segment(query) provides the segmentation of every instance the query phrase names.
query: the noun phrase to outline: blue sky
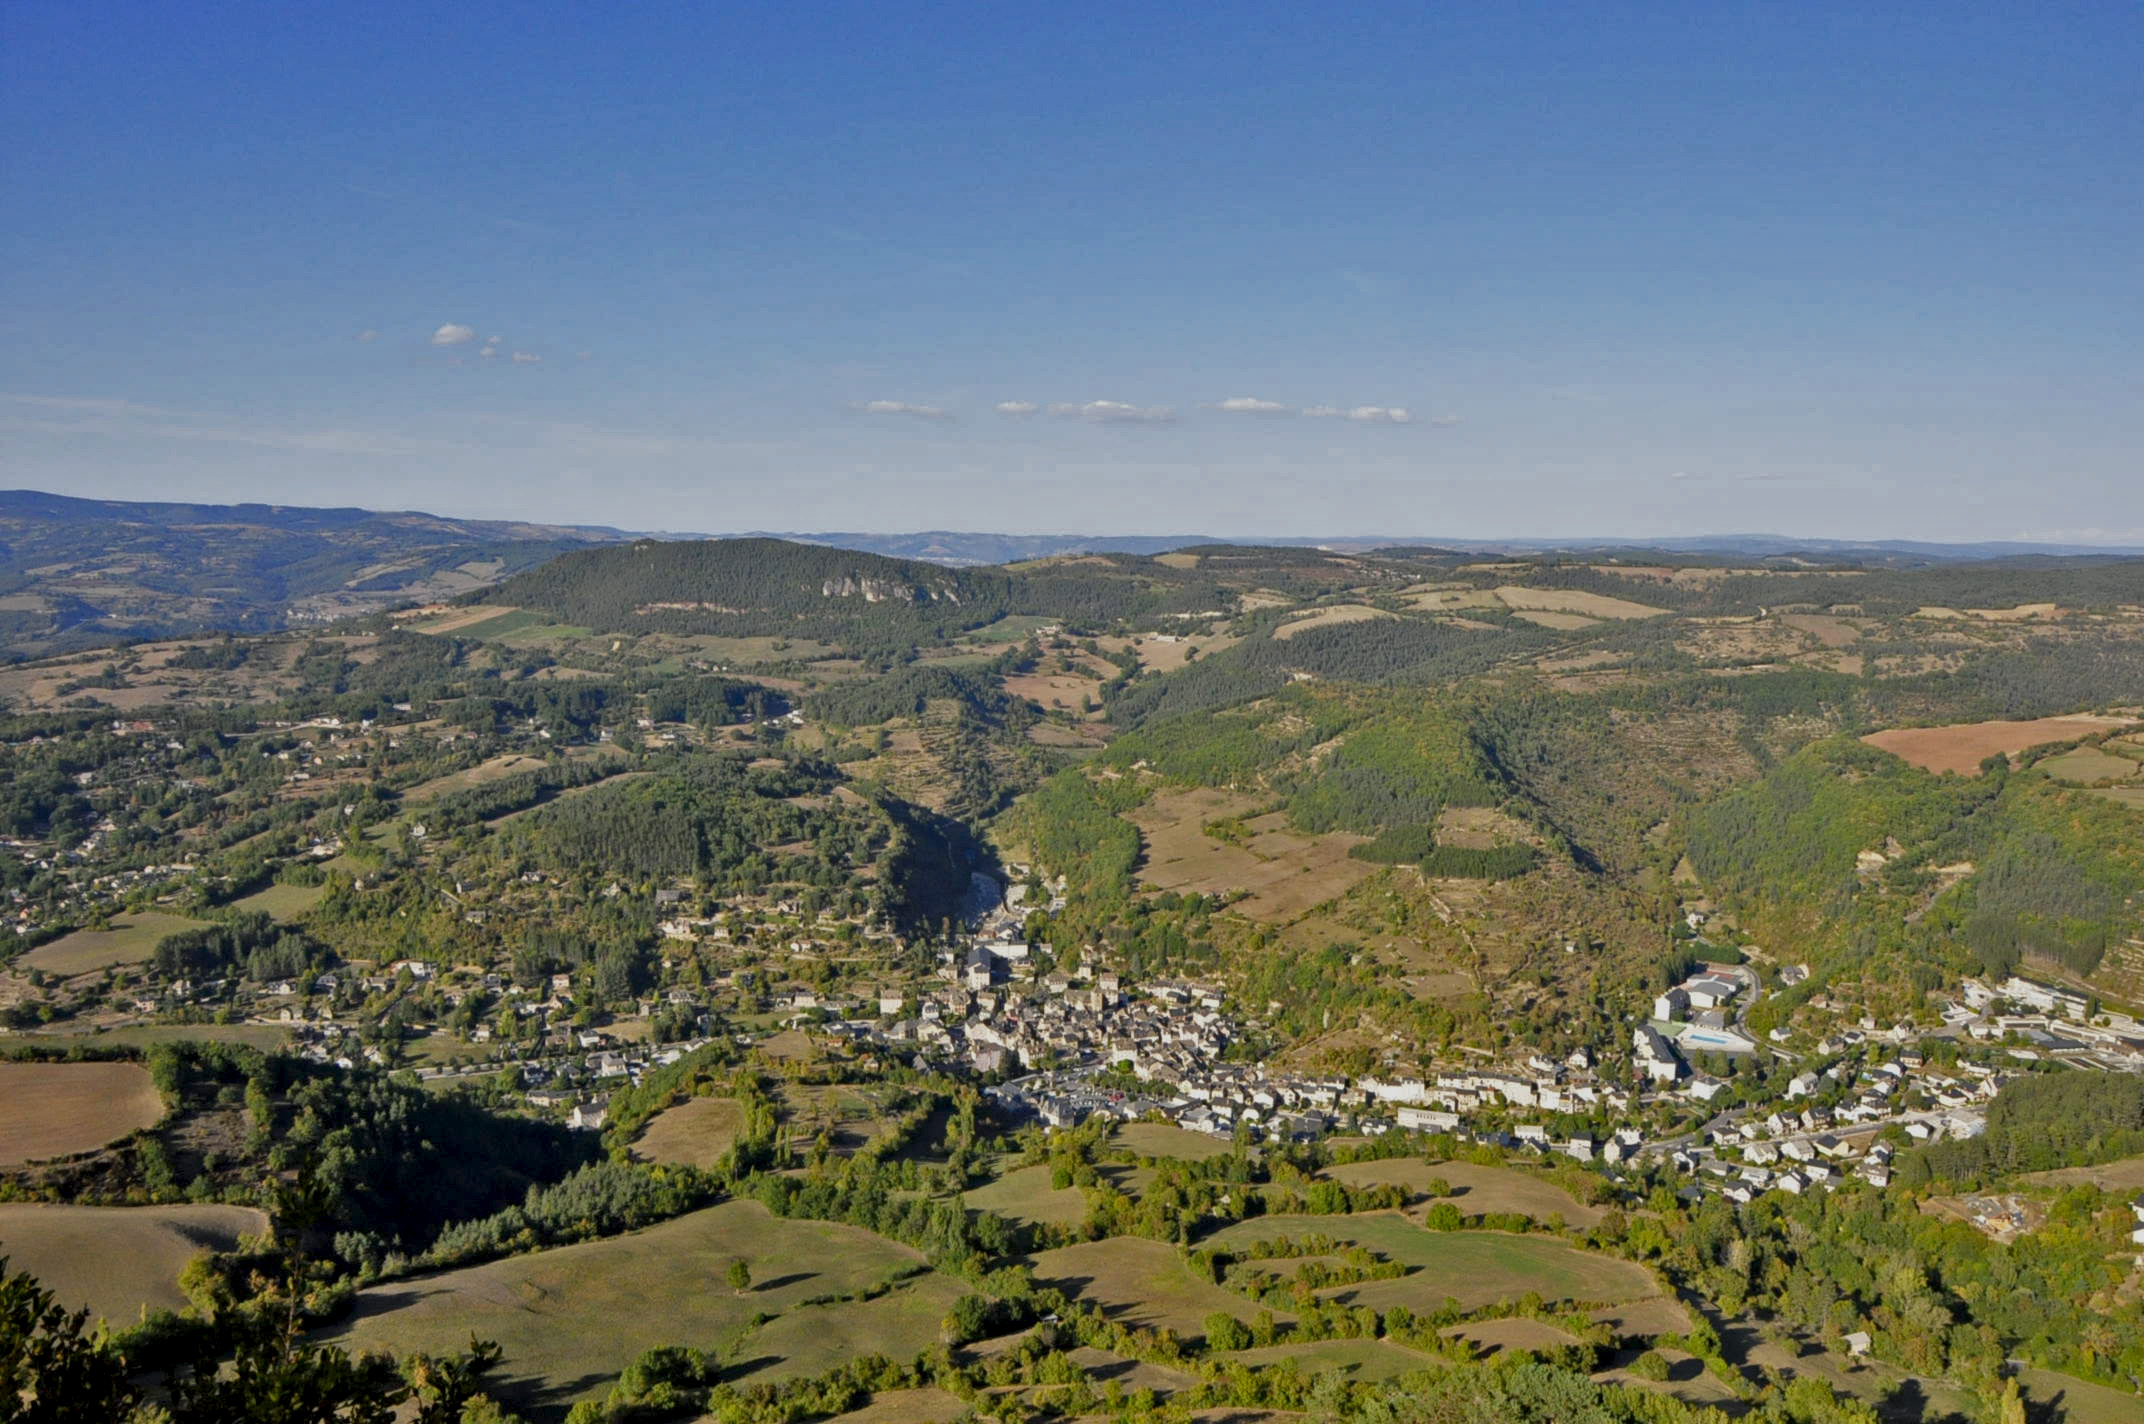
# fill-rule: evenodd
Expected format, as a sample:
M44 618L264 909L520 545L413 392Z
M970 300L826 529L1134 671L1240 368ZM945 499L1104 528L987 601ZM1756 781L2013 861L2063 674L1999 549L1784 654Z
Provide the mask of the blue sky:
M1243 534L1630 535L1770 530L1807 535L2144 541L2144 13L2135 5L869 5L111 4L15 0L1 11L0 435L7 484L110 497L356 504L669 529L976 529Z

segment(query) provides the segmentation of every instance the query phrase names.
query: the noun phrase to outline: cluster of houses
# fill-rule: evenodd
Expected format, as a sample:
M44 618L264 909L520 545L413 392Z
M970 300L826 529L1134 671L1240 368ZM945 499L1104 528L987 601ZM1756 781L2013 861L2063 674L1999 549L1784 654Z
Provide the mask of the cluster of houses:
M1889 1185L1895 1150L1889 1128L1895 1127L1912 1143L1974 1136L1985 1128L1986 1108L2008 1076L1985 1066L1964 1063L1954 1071L1931 1070L1920 1052L1908 1048L1876 1062L1841 1060L1820 1071L1808 1069L1788 1080L1784 1101L1759 1117L1762 1108L1723 1116L1696 1140L1663 1150L1668 1164L1699 1179L1693 1190L1744 1203L1769 1189L1795 1193L1834 1188L1852 1176L1881 1188ZM1921 1106L1905 1107L1907 1096L1918 1098Z

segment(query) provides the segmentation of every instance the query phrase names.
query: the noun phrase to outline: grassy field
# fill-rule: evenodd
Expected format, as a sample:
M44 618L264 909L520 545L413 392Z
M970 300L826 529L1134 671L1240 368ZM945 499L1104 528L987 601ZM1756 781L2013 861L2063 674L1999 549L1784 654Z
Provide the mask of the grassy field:
M1026 1223L1068 1224L1079 1221L1085 1213L1085 1197L1077 1188L1051 1188L1051 1169L1044 1164L1013 1169L990 1184L967 1191L961 1199L971 1208L988 1210L1010 1219Z
M413 805L496 781L520 772L541 770L546 764L543 758L518 754L508 754L489 759L475 766L437 777L412 787L402 793L403 803Z
M1205 893L1244 890L1248 896L1231 908L1249 918L1271 922L1286 922L1345 892L1376 871L1375 865L1349 856L1350 849L1366 838L1342 833L1308 835L1288 829L1284 815L1276 812L1247 821L1248 838L1239 844L1207 835L1203 827L1216 820L1240 815L1260 804L1255 798L1213 790L1163 791L1129 817L1141 832L1146 850L1139 877L1157 889Z
M161 1120L165 1107L145 1068L133 1063L81 1062L77 1063L0 1063L0 1167L88 1152Z
M231 902L231 908L240 911L266 913L279 922L288 922L307 912L327 894L327 885L307 886L278 883L258 892Z
M836 1224L778 1219L753 1201L732 1201L625 1236L564 1247L365 1290L352 1317L330 1333L357 1347L436 1351L475 1335L498 1341L504 1352L501 1385L521 1410L554 1418L577 1399L601 1393L624 1366L649 1347L674 1344L719 1348L724 1362L741 1362L757 1373L818 1368L882 1330L886 1353L896 1353L927 1316L930 1338L958 1286L934 1275L924 1275L869 1303L808 1307L808 1329L776 1321L753 1332L749 1324L757 1313L781 1316L813 1298L858 1291L921 1265L921 1254L862 1230ZM723 1281L727 1265L738 1258L748 1262L756 1283L740 1296Z
M743 1127L743 1106L733 1099L713 1097L697 1097L662 1111L651 1119L631 1148L634 1156L643 1161L711 1168L730 1150Z
M1558 1347L1575 1343L1575 1338L1566 1331L1544 1322L1523 1317L1514 1317L1476 1322L1451 1328L1443 1333L1449 1338L1464 1338L1471 1341L1485 1353L1519 1350L1546 1352Z
M1317 628L1356 622L1393 618L1397 616L1391 612L1368 605L1356 603L1332 605L1289 620L1274 629L1272 636L1277 640L1286 640L1300 633Z
M1256 1366L1275 1365L1291 1359L1306 1376L1337 1372L1359 1382L1376 1382L1427 1369L1439 1363L1423 1353L1383 1340L1347 1339L1295 1344L1283 1344L1245 1351L1229 1357Z
M2025 721L1991 721L1935 727L1898 728L1869 734L1860 739L1929 771L1976 774L1980 763L1991 755L2016 753L2030 748L2092 735L2129 720L2097 717L2056 717Z
M1059 1248L1031 1258L1037 1281L1075 1294L1101 1308L1110 1318L1135 1328L1167 1327L1185 1338L1202 1335L1205 1316L1222 1311L1247 1322L1258 1310L1250 1301L1192 1274L1173 1245L1139 1238L1119 1237Z
M2134 810L2144 810L2144 787L2114 787L2099 789L2095 794L2103 798Z
M2041 1370L2025 1370L2020 1376L2021 1390L2030 1405L2046 1409L2062 1424L2137 1424L2144 1419L2144 1399L2058 1373Z
M2039 768L2056 779L2075 784L2086 785L2101 781L2122 781L2137 778L2141 769L2138 762L2112 754L2096 747L2080 747L2046 759L2038 764Z
M19 1034L19 1041L63 1048L87 1040L100 1046L141 1048L156 1043L186 1041L236 1043L266 1049L284 1046L289 1040L289 1030L280 1024L137 1024L99 1031L54 1031Z
M1109 1139L1110 1146L1129 1150L1141 1156L1198 1161L1225 1154L1233 1149L1229 1141L1208 1134L1190 1131L1168 1123L1139 1122L1119 1125Z
M871 1301L837 1303L793 1309L742 1337L724 1357L732 1378L752 1383L819 1374L862 1355L877 1353L895 1359L909 1359L939 1341L943 1319L969 1287L956 1278L931 1273Z
M1423 1195L1431 1179L1442 1178L1454 1191L1448 1199L1468 1215L1515 1211L1543 1221L1557 1215L1571 1225L1590 1226L1598 1223L1601 1212L1585 1206L1555 1184L1525 1171L1453 1161L1431 1164L1410 1157L1339 1165L1323 1174L1352 1186L1392 1184Z
M51 975L70 976L97 971L118 965L148 961L158 941L169 934L202 927L204 922L177 915L151 911L129 914L114 920L110 930L78 930L22 955L18 963L25 968L34 968Z
M1573 590L1501 586L1494 590L1497 598L1507 607L1515 611L1533 611L1585 616L1593 619L1634 620L1654 617L1667 613L1666 609L1605 595Z
M957 1397L940 1390L925 1388L921 1389L880 1391L865 1406L833 1418L827 1424L952 1424L967 1412L967 1405Z
M14 1268L35 1274L70 1309L86 1309L122 1327L138 1323L145 1308L181 1309L186 1303L177 1285L180 1272L197 1253L232 1249L242 1236L265 1232L268 1218L255 1209L231 1206L94 1207L19 1203L0 1205L0 1248Z
M1659 1286L1641 1266L1578 1250L1553 1239L1491 1232L1433 1232L1396 1213L1369 1213L1341 1217L1278 1216L1239 1222L1209 1237L1201 1244L1242 1247L1254 1242L1316 1233L1362 1245L1416 1269L1404 1277L1369 1282L1342 1291L1332 1298L1381 1310L1399 1304L1420 1311L1433 1310L1450 1297L1466 1310L1517 1298L1532 1290L1548 1300L1629 1301L1659 1295Z
M2025 1182L2064 1186L2088 1184L2109 1192L2135 1192L2144 1189L2144 1155L2092 1166L2067 1168L2024 1174L2018 1180Z

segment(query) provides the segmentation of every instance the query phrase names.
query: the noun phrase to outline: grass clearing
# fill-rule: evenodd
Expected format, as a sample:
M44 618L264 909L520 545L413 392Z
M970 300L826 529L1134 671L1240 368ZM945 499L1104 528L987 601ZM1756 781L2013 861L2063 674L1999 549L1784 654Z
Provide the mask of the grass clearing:
M632 1358L657 1345L719 1346L725 1362L755 1362L757 1370L778 1371L793 1359L810 1369L823 1359L814 1346L840 1336L839 1350L857 1348L852 1319L830 1307L810 1307L814 1327L803 1340L758 1329L741 1352L737 1341L757 1313L781 1315L813 1298L859 1291L922 1265L922 1254L865 1231L839 1224L776 1218L754 1201L731 1201L624 1236L567 1246L364 1290L351 1317L328 1333L350 1346L408 1352L477 1336L497 1340L504 1351L501 1384L518 1409L558 1413L577 1399L599 1395ZM960 1286L926 1274L874 1302L850 1306L869 1325L903 1329L901 1295L927 1291L932 1333L945 1308L935 1303ZM747 1262L756 1283L740 1296L723 1279L730 1261ZM800 1351L795 1356L774 1354L775 1345Z
M1391 1183L1424 1196L1432 1179L1441 1179L1454 1190L1447 1199L1468 1215L1516 1212L1544 1222L1555 1216L1574 1226L1589 1227L1601 1220L1601 1211L1580 1204L1570 1193L1546 1179L1518 1169L1452 1161L1431 1164L1415 1158L1396 1158L1344 1164L1327 1169L1322 1175L1354 1187Z
M2038 763L2038 768L2056 779L2072 784L2087 785L2102 781L2119 781L2135 779L2144 768L2136 761L2110 753L2098 747L2080 747L2046 759Z
M147 910L114 919L110 930L78 930L20 956L19 965L54 975L71 976L123 965L145 962L151 957L158 942L167 935L203 927L204 922L183 916Z
M882 1391L873 1395L866 1405L833 1418L827 1424L951 1424L969 1412L966 1403L954 1395L932 1388Z
M105 1047L145 1048L153 1044L190 1041L243 1044L254 1048L273 1049L286 1045L291 1038L289 1027L279 1024L132 1024L110 1029L37 1032L18 1035L18 1040L62 1049L86 1041Z
M325 884L312 886L278 883L232 902L230 908L244 912L263 912L280 923L291 921L307 912L326 895L328 888Z
M1559 1347L1576 1343L1575 1337L1553 1325L1523 1316L1474 1322L1450 1328L1444 1332L1445 1338L1466 1338L1487 1353L1498 1353L1509 1350L1548 1352Z
M1288 621L1275 628L1272 637L1284 641L1300 633L1317 628L1398 617L1394 613L1365 604L1345 603L1325 607Z
M1663 615L1669 610L1626 599L1576 590L1499 586L1493 592L1506 607L1516 612L1547 612L1583 616L1594 619L1637 620Z
M1660 1288L1649 1273L1636 1264L1583 1251L1549 1238L1481 1231L1433 1232L1397 1213L1383 1212L1338 1216L1275 1216L1236 1223L1206 1238L1203 1244L1245 1248L1254 1242L1319 1234L1360 1245L1416 1269L1406 1277L1362 1283L1331 1297L1350 1305L1368 1305L1381 1311L1397 1304L1419 1311L1435 1310L1449 1297L1468 1310L1512 1300L1534 1290L1545 1299L1624 1302L1660 1295Z
M543 758L519 754L508 754L489 759L475 766L437 777L412 787L401 794L404 805L415 805L502 779L520 772L541 770L546 764Z
M1162 791L1128 817L1141 832L1145 850L1139 878L1158 889L1210 894L1243 889L1248 895L1230 908L1249 919L1285 923L1340 895L1378 870L1374 864L1350 857L1349 849L1368 838L1340 833L1309 835L1289 829L1282 812L1259 816L1245 823L1247 838L1237 843L1206 835L1206 824L1238 816L1262 803L1245 795L1203 789Z
M144 1066L123 1062L23 1063L0 1063L0 1168L88 1152L161 1121L166 1107Z
M1379 1382L1434 1367L1443 1363L1430 1356L1383 1339L1341 1339L1306 1343L1284 1344L1248 1350L1227 1357L1259 1368L1291 1361L1308 1376L1336 1372L1360 1383Z
M696 1097L657 1113L631 1147L634 1158L648 1162L711 1168L729 1152L744 1127L744 1107L732 1098Z
M945 1315L970 1288L958 1279L931 1273L873 1300L838 1302L792 1309L744 1336L724 1357L732 1377L745 1382L761 1382L815 1375L866 1354L880 1354L896 1360L913 1357L937 1342Z
M1022 1223L1074 1224L1083 1218L1086 1207L1084 1194L1077 1188L1052 1188L1050 1166L1040 1164L1013 1169L989 1184L964 1192L962 1200L970 1208L986 1210Z
M2097 790L2093 794L2101 798L2134 810L2144 810L2144 787L2116 787Z
M2021 1391L2032 1406L2052 1411L2052 1416L2063 1424L2137 1424L2144 1419L2144 1399L2066 1375L2046 1370L2028 1369L2020 1374Z
M1232 1150L1232 1142L1208 1134L1196 1132L1167 1123L1136 1122L1123 1124L1115 1129L1109 1140L1111 1146L1127 1149L1140 1156L1200 1161L1226 1154Z
M31 1203L0 1204L0 1249L13 1268L34 1274L68 1309L86 1309L120 1327L137 1324L145 1309L182 1309L187 1303L177 1284L182 1269L198 1253L234 1249L241 1237L266 1232L266 1214L251 1208L220 1205L96 1207Z
M2021 721L1995 720L1950 726L1897 728L1865 735L1861 740L1931 772L1955 772L1977 776L1980 764L1990 756L2013 754L2038 746L2085 737L2129 722L2133 719L2090 716L2070 716Z
M1110 1318L1133 1328L1169 1328L1185 1339L1202 1335L1206 1316L1220 1311L1247 1322L1259 1309L1252 1302L1194 1275L1173 1245L1141 1238L1118 1237L1053 1249L1030 1259L1038 1282L1078 1296L1096 1305Z

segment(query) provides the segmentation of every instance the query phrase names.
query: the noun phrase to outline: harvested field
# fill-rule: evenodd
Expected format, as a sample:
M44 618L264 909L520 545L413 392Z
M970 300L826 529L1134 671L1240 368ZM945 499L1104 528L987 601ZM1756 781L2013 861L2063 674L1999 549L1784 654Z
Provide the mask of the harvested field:
M744 1126L744 1110L734 1098L696 1097L662 1111L650 1120L632 1147L632 1155L641 1161L712 1169L729 1151Z
M1359 1244L1417 1269L1407 1276L1348 1287L1331 1298L1381 1310L1400 1304L1417 1311L1435 1310L1449 1297L1467 1310L1515 1299L1533 1290L1547 1300L1622 1302L1659 1296L1660 1288L1648 1272L1633 1263L1582 1251L1550 1239L1483 1231L1433 1232L1394 1212L1339 1216L1277 1216L1240 1222L1210 1236L1201 1244L1235 1246L1314 1233Z
M1146 842L1140 878L1159 889L1210 893L1242 889L1248 896L1231 908L1250 919L1284 923L1342 894L1378 868L1347 853L1366 838L1340 833L1307 835L1288 828L1284 814L1276 812L1247 821L1248 839L1237 844L1205 834L1206 823L1239 815L1261 804L1253 798L1207 789L1162 792L1129 816Z
M1202 1335L1206 1316L1221 1311L1247 1322L1259 1309L1252 1302L1192 1274L1174 1246L1140 1238L1117 1237L1050 1250L1030 1259L1039 1284L1064 1290L1097 1306L1110 1318L1133 1328L1170 1328L1184 1338Z
M69 976L93 972L120 965L145 962L150 958L158 941L170 934L202 927L204 922L177 915L151 911L126 915L113 921L110 930L78 930L22 955L18 962L21 967L38 969L50 975Z
M2115 726L2127 725L2131 719L2090 716L2071 716L2022 721L1999 720L1937 727L1899 728L1868 734L1862 740L1928 771L1977 774L1980 762L1995 754L2008 755L2037 746L2089 736Z
M1286 640L1298 634L1315 628L1397 617L1394 613L1363 604L1340 604L1323 608L1282 624L1272 632L1275 640Z
M1573 590L1499 586L1493 591L1505 606L1515 611L1541 611L1581 615L1594 619L1633 620L1664 615L1668 610L1634 601L1593 593Z
M1430 1164L1414 1158L1395 1158L1334 1166L1321 1174L1354 1187L1389 1183L1423 1195L1430 1180L1441 1177L1454 1191L1447 1199L1468 1215L1508 1212L1522 1213L1542 1222L1557 1216L1573 1226L1589 1227L1599 1222L1601 1211L1582 1205L1565 1190L1542 1178L1516 1169L1453 1161Z
M905 1313L930 1320L929 1339L959 1286L929 1272L870 1303L809 1308L810 1330L769 1338L779 1319L736 1344L756 1313L780 1315L815 1297L856 1292L922 1266L921 1254L865 1231L832 1223L775 1218L754 1201L731 1201L625 1236L572 1245L360 1291L354 1315L327 1334L353 1348L431 1351L474 1334L498 1341L504 1352L500 1384L518 1409L555 1416L574 1400L599 1395L634 1356L657 1345L721 1346L724 1361L767 1371L819 1368L830 1361L824 1349L846 1350L855 1344L857 1316L887 1334L886 1354L898 1353L911 1322L895 1318ZM756 1284L740 1295L723 1282L729 1261L747 1262Z
M1837 616L1813 614L1783 614L1778 618L1781 623L1811 637L1822 647L1828 649L1841 649L1858 640L1862 631L1859 625Z
M1232 1143L1208 1134L1193 1132L1170 1123L1126 1123L1116 1128L1109 1141L1111 1146L1125 1148L1140 1156L1198 1161L1226 1154L1232 1150Z
M1336 1372L1358 1382L1376 1382L1427 1369L1440 1362L1425 1354L1382 1339L1343 1339L1308 1343L1284 1344L1254 1349L1224 1357L1255 1366L1273 1365L1292 1360L1307 1376Z
M0 1168L92 1151L129 1134L156 1125L166 1108L146 1069L139 1064L118 1062L0 1063Z
M1085 1196L1076 1187L1052 1188L1051 1169L1046 1165L1033 1165L1016 1169L983 1186L967 1191L961 1200L971 1208L986 1210L1019 1222L1063 1224L1078 1222L1085 1215Z
M34 1274L68 1309L86 1309L122 1328L139 1322L145 1309L180 1310L188 1304L178 1286L179 1274L196 1254L234 1249L242 1237L266 1232L266 1214L251 1208L216 1205L108 1207L13 1203L0 1205L0 1250L14 1268Z

